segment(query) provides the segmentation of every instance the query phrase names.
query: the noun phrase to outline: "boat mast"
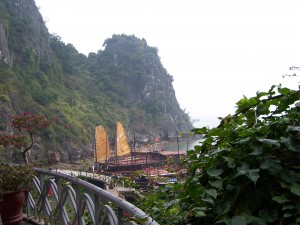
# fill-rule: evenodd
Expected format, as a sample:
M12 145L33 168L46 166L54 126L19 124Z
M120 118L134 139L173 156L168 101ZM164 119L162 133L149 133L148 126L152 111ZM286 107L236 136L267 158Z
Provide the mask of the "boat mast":
M116 134L115 149L115 156L118 164L118 123L117 121L116 128L117 128L116 130Z
M133 161L134 155L133 157L133 152L135 152L135 128L134 130L133 133L134 131L133 136L133 147L131 144L131 163L133 166Z
M106 137L105 136L106 140L105 142L106 144L106 163L108 159L107 155L108 157L108 148L107 150L108 138L107 134L105 131Z
M134 130L134 143L133 141L134 147L133 145L134 149L133 147L135 153L136 151L136 142L135 129Z
M179 143L178 130L176 129L177 145L178 151L178 163L180 158L179 147Z
M97 151L96 142L96 127L94 127L94 158L95 162L98 162L97 158L97 154L96 149Z

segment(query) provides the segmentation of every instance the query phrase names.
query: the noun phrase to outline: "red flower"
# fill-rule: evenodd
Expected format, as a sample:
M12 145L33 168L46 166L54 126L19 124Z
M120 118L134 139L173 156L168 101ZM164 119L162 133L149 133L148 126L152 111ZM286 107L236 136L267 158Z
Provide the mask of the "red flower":
M44 128L47 128L51 123L46 116L33 114L29 112L24 112L23 114L19 115L14 115L16 116L9 115L10 123L11 121L11 126L19 131L20 132L9 134L5 134L7 133L0 134L0 145L7 147L5 146L14 147L20 149L22 153L25 163L27 163L26 156L26 152L32 147L33 143L33 137L32 139L33 134L35 134L40 130ZM30 140L28 145L28 141L26 144L26 139ZM28 135L23 135L23 134L27 134Z

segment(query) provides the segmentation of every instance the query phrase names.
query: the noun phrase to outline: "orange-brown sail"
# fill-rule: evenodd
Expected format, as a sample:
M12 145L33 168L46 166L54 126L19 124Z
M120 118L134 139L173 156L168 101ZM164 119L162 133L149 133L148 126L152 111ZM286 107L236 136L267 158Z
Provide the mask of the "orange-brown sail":
M116 148L116 156L122 156L130 154L131 150L128 143L127 137L125 131L121 122L117 122L117 136L116 143L117 141Z
M95 162L103 162L109 159L110 157L110 147L108 137L106 131L103 126L97 126L95 130L95 155L94 153Z

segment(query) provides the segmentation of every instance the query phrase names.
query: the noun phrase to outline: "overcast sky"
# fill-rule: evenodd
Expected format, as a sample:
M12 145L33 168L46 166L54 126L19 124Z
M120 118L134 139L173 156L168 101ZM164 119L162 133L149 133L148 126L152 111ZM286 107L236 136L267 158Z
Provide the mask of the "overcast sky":
M190 116L194 120L201 120L194 124L198 127L206 126L213 127L218 125L219 121L216 117L224 117L229 113L233 114L235 110L235 103L245 95L250 98L258 91L268 91L271 85L280 83L296 90L299 84L300 78L282 78L283 74L289 73L288 66L300 66L300 0L152 0L35 0L45 21L50 33L55 33L60 36L64 42L73 44L78 51L87 55L91 52L96 52L101 49L103 42L114 34L121 34L134 35L139 38L145 38L149 46L157 47L163 65L174 78L173 84L179 104Z

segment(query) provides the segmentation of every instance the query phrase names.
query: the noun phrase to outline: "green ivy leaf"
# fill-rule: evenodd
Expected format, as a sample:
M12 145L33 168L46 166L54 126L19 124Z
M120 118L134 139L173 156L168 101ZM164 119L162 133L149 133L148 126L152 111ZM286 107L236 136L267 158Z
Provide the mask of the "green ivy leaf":
M212 177L215 177L220 175L224 172L223 171L222 169L209 168L207 171L207 174Z
M196 211L195 216L195 217L199 217L197 218L202 217L206 216L206 213L202 211Z
M270 171L273 175L273 172L275 172L281 169L280 162L281 161L275 158L273 158L266 156L268 157L264 157L261 162L260 167L261 169L265 169Z
M270 169L271 165L271 160L268 158L264 158L261 163L260 166L261 169Z
M209 189L205 191L206 193L216 199L217 195L217 191L214 189Z
M249 170L241 168L239 168L238 171L235 176L239 176L243 175L247 176L250 180L256 184L257 181L260 176L258 173L259 173L260 169L255 169Z
M249 106L247 97L245 95L244 98L240 99L236 104L240 110Z
M210 137L211 136L207 136L204 138L203 139L202 143L203 145L208 144L208 145L211 144L213 141L214 143L214 138Z
M207 210L207 207L195 207L194 210L205 211Z
M290 137L285 138L281 138L281 140L287 148L289 150L295 152L300 152L300 145L297 144L297 141L293 140L296 138L294 138L290 136Z
M275 93L274 88L275 90L276 85L272 85L268 92L270 96L274 95Z
M211 186L216 188L220 190L221 189L223 189L223 185L222 181L218 180L214 181L208 181L208 182Z
M208 130L207 127L201 127L203 128L199 128L191 130L193 132L197 134L206 134Z
M214 204L214 200L210 197L206 197L208 198L201 198L202 200L203 201L211 204L212 206Z
M222 204L217 204L216 211L219 216L223 215L229 212L232 206L234 201L231 200L225 201L222 200Z
M283 217L286 218L288 218L294 216L294 213L292 213L286 212L288 213L284 213Z
M227 130L224 130L220 132L219 131L218 138L224 137L226 137L230 134L230 130L226 129Z
M300 132L300 126L288 126L287 128L287 132L293 131Z
M195 217L202 217L206 216L205 210L206 212L207 208L208 207L195 207L193 210Z
M293 205L284 205L283 208L284 212L286 210L291 210L295 208L295 206Z
M215 128L211 130L208 132L209 137L210 136L218 136L219 134L222 130L218 128Z
M260 147L255 147L254 151L249 154L250 155L254 156L261 155L263 153L263 149Z
M280 145L277 140L267 139L261 138L257 138L257 140L264 144L268 145L270 147L274 146L273 145L277 147L281 146Z
M277 210L260 210L259 213L259 217L265 221L271 223L269 222L274 222L277 218L278 217L278 213Z
M229 224L232 225L247 225L246 219L242 216L234 216L231 220Z
M257 104L257 100L256 99L252 97L252 99L251 97L248 101L249 104L253 106Z
M247 222L247 224L262 225L266 225L266 222L261 218L255 217L250 215L244 214L243 215L245 218Z
M290 93L292 91L290 89L285 87L286 88L278 88L278 92L284 95L286 95Z
M240 171L248 171L250 167L248 163L244 162L240 162L241 166L239 168ZM244 174L247 172L242 173Z
M293 184L297 182L299 178L297 174L295 172L288 170L283 170L280 176L281 179L286 182L290 184Z
M257 107L256 112L257 116L264 115L266 115L270 113L269 106L270 105L266 104L261 103L257 105Z
M291 188L291 192L296 195L300 197L300 184L296 183L292 184Z
M189 191L189 196L194 199L198 199L202 192L203 192L203 188L201 187L197 187L199 188L193 188L193 191Z
M179 199L174 199L176 200L173 200L169 202L168 201L166 205L165 206L166 211L167 210L171 207L175 205L178 205L179 203Z
M222 152L225 151L227 151L227 149L221 148L218 149L212 152L212 155L217 155Z
M234 143L242 145L246 144L250 141L250 137L246 137L248 138L245 138L235 142Z
M235 168L236 164L234 159L233 158L224 156L225 157L223 157L225 161L226 161L229 168Z
M161 210L157 207L152 207L151 211L152 210L154 212L159 212Z
M285 196L281 195L282 196L273 196L272 199L273 200L280 204L284 204L288 202L289 202L289 198L288 200Z
M259 174L258 174L260 170L258 169L252 169L254 170L249 170L248 172L248 176L250 180L256 184L257 181L260 176Z
M249 125L249 127L254 125L256 121L256 114L254 110L248 110L245 114L247 121L246 120L248 127Z
M269 94L266 92L257 92L256 94L258 98L260 98L264 96L267 96Z

